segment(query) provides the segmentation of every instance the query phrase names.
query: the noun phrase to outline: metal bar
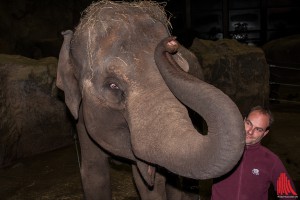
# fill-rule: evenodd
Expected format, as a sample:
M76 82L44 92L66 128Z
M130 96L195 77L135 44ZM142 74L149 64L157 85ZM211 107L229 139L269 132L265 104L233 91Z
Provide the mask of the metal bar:
M228 4L229 0L223 0L222 3L222 15L223 31L223 36L224 38L228 38L230 37L229 32L229 15L228 6L229 8Z
M270 98L269 97L269 101L279 101L283 102L292 103L300 104L300 101L294 101L282 99Z
M274 65L272 64L271 64L268 66L275 68L285 69L294 70L299 70L300 72L300 68L287 67Z
M186 22L186 26L187 30L191 30L191 3L190 1L192 0L185 0L185 6Z
M281 83L273 82L270 81L269 84L272 85L282 85L296 87L300 87L300 85L294 84Z

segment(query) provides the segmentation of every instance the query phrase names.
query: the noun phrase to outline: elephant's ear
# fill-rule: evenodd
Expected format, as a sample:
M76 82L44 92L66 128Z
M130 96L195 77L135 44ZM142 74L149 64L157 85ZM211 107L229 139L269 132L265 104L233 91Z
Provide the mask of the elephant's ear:
M176 54L172 56L177 63L184 71L194 75L195 76L200 79L203 80L204 77L202 69L196 56L190 51L184 47L180 45L178 50Z
M78 115L79 105L81 100L81 96L79 87L78 82L75 76L74 70L71 64L70 63L70 43L73 36L73 32L70 30L68 30L61 33L64 37L64 41L61 48L59 56L57 74L57 78L56 83L57 87L64 91L65 95L65 101L68 107L75 119L79 118L78 117Z

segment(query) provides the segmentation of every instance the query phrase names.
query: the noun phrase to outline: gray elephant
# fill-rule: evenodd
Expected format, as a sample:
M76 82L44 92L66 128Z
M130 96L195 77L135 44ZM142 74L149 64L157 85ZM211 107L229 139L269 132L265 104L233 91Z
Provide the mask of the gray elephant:
M165 177L155 171L159 166L181 176L196 179L207 179L220 176L229 171L238 161L243 151L244 143L244 127L242 118L238 109L231 99L218 89L188 73L197 73L200 67L195 56L181 45L170 35L168 27L169 23L163 8L159 4L149 1L128 3L124 2L120 3L105 1L99 1L88 7L74 33L69 30L63 33L64 39L59 58L57 81L57 86L64 91L66 104L77 121L77 128L81 150L81 176L86 199L111 199L108 157L115 156L125 158L133 162L133 176L142 199L162 199L173 198L165 189ZM188 113L186 106L192 109L204 118L208 127L208 133L204 135L200 134L194 127Z

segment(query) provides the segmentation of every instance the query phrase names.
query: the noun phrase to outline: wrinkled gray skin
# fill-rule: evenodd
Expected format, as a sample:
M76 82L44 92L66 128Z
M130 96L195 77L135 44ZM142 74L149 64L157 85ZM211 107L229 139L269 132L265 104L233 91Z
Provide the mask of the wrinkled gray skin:
M167 26L167 19L161 9L157 5L147 2L123 3L101 2L90 5L75 32L69 31L64 32L64 42L62 46L59 59L57 79L57 86L65 92L65 101L74 118L78 120L77 127L80 142L82 159L81 171L82 181L86 199L111 199L108 157L112 155L119 156L133 161L133 175L142 199L166 199L168 195L175 195L165 191L165 177L156 171L157 165L181 176L197 179L207 179L220 176L232 169L239 159L242 153L244 145L244 127L241 115L235 104L224 94L216 88L186 73L200 67L194 55L178 44L174 38L166 38L170 35ZM194 128L185 105L191 108L205 119L208 127L208 135L203 135L198 133Z

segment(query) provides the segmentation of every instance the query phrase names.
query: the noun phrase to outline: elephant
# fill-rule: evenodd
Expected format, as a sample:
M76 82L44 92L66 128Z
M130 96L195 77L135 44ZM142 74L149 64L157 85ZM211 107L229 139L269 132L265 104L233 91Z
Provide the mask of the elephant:
M163 169L180 176L199 180L212 178L220 176L231 170L241 157L244 147L244 126L241 114L235 103L225 93L190 73L201 75L200 66L194 54L180 44L171 33L170 24L163 5L150 1L119 2L105 1L99 1L91 4L85 11L75 31L69 30L62 32L64 40L60 50L57 74L57 87L64 91L66 105L75 119L80 144L81 156L81 164L80 171L85 198L89 200L100 199L111 199L112 195L110 186L109 165L109 158L115 156L130 160L134 179L141 199L173 199L174 193L165 185L167 181L165 176L157 169ZM204 118L207 125L207 134L199 133L193 124L188 112L188 107Z

